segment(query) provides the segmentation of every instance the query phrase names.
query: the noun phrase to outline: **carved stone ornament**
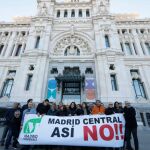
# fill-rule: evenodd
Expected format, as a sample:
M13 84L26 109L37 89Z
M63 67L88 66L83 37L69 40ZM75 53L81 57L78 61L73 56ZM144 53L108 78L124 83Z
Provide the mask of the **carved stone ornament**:
M113 32L113 28L112 30L111 25L107 24L103 25L100 25L100 31L104 32L106 34L111 34L109 33Z
M48 9L45 3L44 4L40 3L39 2L38 9L39 9L38 14L40 16L47 16L48 14Z
M67 51L68 49L68 53L67 57L68 55L72 56L77 54L77 53L83 56L84 55L91 55L91 50L89 46L88 42L77 36L70 36L66 37L60 40L56 45L54 49L53 55L56 56L65 56L66 49Z
M108 9L109 3L109 1L105 0L100 0L102 1L99 0L97 7L98 5L98 12L96 12L102 14L106 14L110 11Z
M6 37L4 34L1 36L1 40L0 38L1 43L5 43L7 39L7 35Z
M35 26L35 29L36 35L39 35L43 33L45 29L45 27L43 26Z
M107 11L107 9L103 2L101 2L100 5L100 13L106 13Z
M106 27L103 28L104 33L106 34L110 34L110 28L106 26Z
M148 34L142 34L140 35L139 36L139 37L141 40L150 41L150 35Z
M76 46L72 45L68 47L67 47L64 53L65 56L79 56L80 55L80 51Z
M24 41L24 44L27 40L27 36L25 36L19 35L15 37L14 40L15 42L19 43L23 43Z

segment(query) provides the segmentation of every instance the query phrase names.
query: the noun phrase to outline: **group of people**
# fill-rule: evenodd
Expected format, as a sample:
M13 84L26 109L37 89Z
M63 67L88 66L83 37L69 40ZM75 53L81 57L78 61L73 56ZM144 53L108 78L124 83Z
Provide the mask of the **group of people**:
M21 107L20 103L14 103L13 108L7 110L6 115L5 114L6 121L6 125L4 129L1 141L1 146L5 146L3 147L8 150L11 143L12 138L13 139L12 146L15 150L17 148L18 142L17 140L21 129L23 125L25 115L28 114L46 115L55 116L71 116L92 115L103 115L103 114L107 115L111 115L117 113L121 113L124 115L126 123L125 126L125 148L128 150L133 150L132 146L131 145L131 134L133 135L135 148L134 149L134 150L138 150L139 149L138 145L137 128L136 113L135 109L131 106L129 102L125 102L125 106L123 108L122 103L117 102L108 104L108 107L105 107L103 103L102 104L100 100L96 100L96 102L91 105L90 103L90 105L84 102L81 104L77 104L73 102L69 105L64 105L61 101L58 106L56 103L50 103L47 99L37 105L37 108L34 104L32 99L29 99L26 104ZM24 150L23 149L27 150L29 148L26 146L24 146L20 149Z

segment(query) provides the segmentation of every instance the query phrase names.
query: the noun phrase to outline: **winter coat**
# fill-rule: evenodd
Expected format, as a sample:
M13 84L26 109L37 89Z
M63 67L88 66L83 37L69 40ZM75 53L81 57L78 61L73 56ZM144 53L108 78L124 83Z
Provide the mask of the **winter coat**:
M105 111L106 116L107 115L111 115L115 113L114 108L110 108L108 107Z
M136 114L136 112L134 108L132 107L126 108L125 106L124 111L124 115L126 123L125 126L127 128L134 129L132 128L137 128Z
M47 114L47 115L52 116L56 116L58 111L56 109L54 110L49 109L48 113Z
M50 109L50 106L49 105L45 106L43 103L39 103L36 110L38 112L36 113L43 114L47 114L49 109Z
M105 109L104 106L94 106L92 110L92 114L94 115L95 114L105 113Z
M12 131L12 135L16 137L20 136L19 135L21 123L21 118L19 117L20 118L13 117L10 122L9 129L13 130Z

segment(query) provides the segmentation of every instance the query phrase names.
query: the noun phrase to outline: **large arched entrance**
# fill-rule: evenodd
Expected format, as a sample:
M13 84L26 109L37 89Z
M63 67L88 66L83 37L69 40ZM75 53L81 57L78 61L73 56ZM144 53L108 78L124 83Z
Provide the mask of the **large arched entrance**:
M54 98L55 95L55 100L58 102L62 101L66 104L70 104L70 102L75 101L76 103L80 103L87 100L94 100L95 96L95 66L93 48L93 43L87 37L74 33L75 34L65 35L61 37L63 38L55 39L54 41L50 55L51 60L50 61L49 67L51 71L50 70L49 80L55 80L56 82L53 81L55 84L54 88L49 92ZM56 90L56 95L52 94L54 90L54 93Z

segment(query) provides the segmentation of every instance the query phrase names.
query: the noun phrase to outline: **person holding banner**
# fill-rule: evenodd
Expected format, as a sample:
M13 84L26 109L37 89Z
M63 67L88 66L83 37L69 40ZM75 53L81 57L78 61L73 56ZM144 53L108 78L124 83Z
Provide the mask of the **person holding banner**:
M122 115L124 111L122 107L121 106L122 103L119 103L117 100L114 104L114 108L112 109L114 109L114 113L122 113ZM115 150L119 150L119 148L115 148Z
M28 108L23 111L23 113L21 123L21 127L23 124L25 115L28 114L36 114L36 109L34 108L33 101L30 101L28 104Z
M105 109L103 105L100 100L96 100L96 104L93 106L91 114L94 115L101 115L105 114ZM105 148L100 147L99 146L99 150L103 150ZM97 150L98 148L93 148Z
M103 105L101 105L101 101L100 100L96 100L96 105L93 107L92 112L93 115L98 114L105 114L105 109Z
M63 101L59 102L58 108L59 110L59 107L64 106L63 102L61 102Z
M76 114L76 107L77 109L76 104L75 102L72 102L69 107L69 116L75 116Z
M77 108L75 114L78 116L84 115L84 113L81 105L79 104L77 104Z
M47 99L42 102L44 103L39 103L36 109L37 113L41 115L46 114L47 114L48 110L50 109L49 100Z
M61 105L63 106L60 106L56 114L56 116L68 116L68 112L66 111L65 106Z
M119 102L116 101L114 104L114 112L117 113L123 113L123 109L121 109L120 105L119 107Z
M82 105L83 115L89 115L90 113L90 111L87 105L87 103L83 102Z
M111 101L108 105L108 106L105 111L106 116L107 115L111 115L115 114L114 107L113 108L113 103ZM108 150L114 150L114 148L105 148ZM117 148L115 148L115 150L120 150Z
M108 108L106 108L105 113L106 115L110 115L115 114L114 107L113 108L113 103L111 101L108 105Z
M34 107L33 101L29 101L28 104L28 108L23 111L23 113L21 123L21 129L23 126L25 115L29 114L27 115L32 114L36 114L36 109ZM30 145L25 145L20 149L22 150L26 150L30 149Z
M53 102L49 110L48 111L47 115L54 116L56 116L58 111L57 109L57 105L54 103Z
M125 103L124 113L126 124L125 123L126 132L127 148L129 150L133 150L133 148L131 146L131 133L133 136L135 148L135 150L139 150L139 146L137 134L137 125L136 116L136 112L134 108L130 106L132 105L128 102Z

